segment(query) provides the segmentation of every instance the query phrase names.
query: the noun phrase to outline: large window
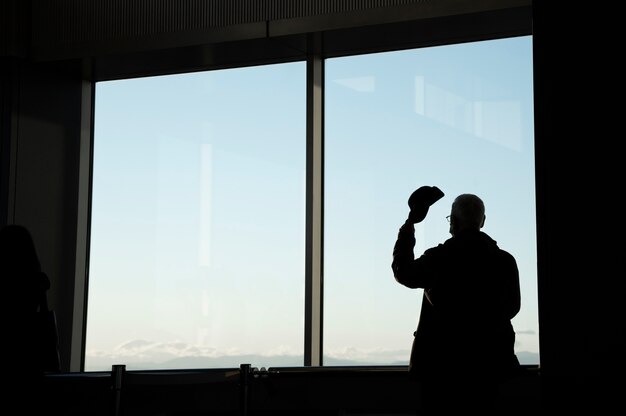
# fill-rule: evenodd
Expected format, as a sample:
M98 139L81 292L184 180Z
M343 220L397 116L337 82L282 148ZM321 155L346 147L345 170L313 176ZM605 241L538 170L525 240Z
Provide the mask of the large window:
M539 364L538 339L534 156L531 36L331 59L326 60L325 133L324 287L324 364L408 364L409 352L421 305L421 290L411 290L395 282L391 270L392 249L400 226L408 214L407 198L421 185L437 185L446 195L430 209L427 218L416 227L416 255L450 237L446 220L454 196L466 192L478 194L485 201L487 219L484 230L516 257L520 271L523 307L513 323L517 334L516 352L523 363ZM476 282L476 291L467 295L480 297L480 283ZM462 345L476 340L460 340L460 354Z
M247 361L267 365L301 365L303 361L304 285L306 64L295 63L97 83L96 87L91 240L85 370L109 370L112 364L126 364L128 369L163 368L236 367Z
M96 91L91 236L85 370L109 370L112 364L126 364L128 369L163 368L236 367L245 362L259 367L304 365L305 314L306 219L306 62L300 62L97 83ZM323 221L309 222L323 225L323 365L406 364L420 308L421 290L410 290L396 283L391 272L391 254L397 231L408 213L407 196L420 185L438 185L447 195L431 208L425 221L418 225L416 255L449 237L446 219L454 196L468 191L483 197L487 210L486 232L518 259L522 288L522 310L513 322L517 333L516 352L524 364L539 363L538 337L531 37L516 38L326 59L325 64L324 108Z

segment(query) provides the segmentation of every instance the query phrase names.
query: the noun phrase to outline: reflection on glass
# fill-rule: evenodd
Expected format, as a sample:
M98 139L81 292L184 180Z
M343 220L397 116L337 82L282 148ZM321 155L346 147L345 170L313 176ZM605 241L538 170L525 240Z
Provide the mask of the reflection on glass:
M305 166L305 63L286 64L98 83L96 88L92 215L85 370L110 370L112 364L126 364L128 369L238 367L242 362L260 366L303 365L304 292Z
M425 221L417 225L415 255L449 238L446 219L454 196L466 192L478 194L485 202L487 219L484 230L515 256L519 264L522 293L522 309L513 322L517 335L516 352L523 364L539 364L536 270L535 196L531 37L506 39L332 59L326 61L325 134L324 290L324 365L371 364L406 365L420 309L421 290L411 290L396 283L391 272L391 253L398 229L408 214L407 197L420 185L436 185L447 194L430 209ZM480 298L480 285L477 281L476 292L467 295ZM460 354L464 344L475 340L459 340Z

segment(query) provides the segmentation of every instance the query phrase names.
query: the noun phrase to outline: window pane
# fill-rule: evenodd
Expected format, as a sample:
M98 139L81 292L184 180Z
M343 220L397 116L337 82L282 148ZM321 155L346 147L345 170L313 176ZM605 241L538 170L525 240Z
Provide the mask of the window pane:
M256 366L303 365L305 213L306 64L302 62L285 64L97 83L96 91L92 215L85 370L110 370L112 364L126 364L128 369L167 368L236 367L245 362Z
M416 227L416 255L449 238L447 217L453 198L462 193L475 193L485 201L487 219L484 230L516 257L520 271L523 308L513 322L517 334L516 353L523 364L539 364L536 268L535 196L531 37L514 38L331 59L326 61L325 142L324 286L324 364L329 365L369 364L408 365L409 353L420 310L422 290L411 290L395 282L391 269L392 251L398 229L408 214L407 197L421 185L436 185L447 194L430 209L427 218ZM461 349L463 344L475 340L459 340Z

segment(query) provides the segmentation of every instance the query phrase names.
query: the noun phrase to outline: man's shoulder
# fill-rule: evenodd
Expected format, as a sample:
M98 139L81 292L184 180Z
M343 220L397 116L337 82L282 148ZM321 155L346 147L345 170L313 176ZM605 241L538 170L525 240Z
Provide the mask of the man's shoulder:
M498 246L496 246L496 252L498 256L497 256L500 260L500 264L505 264L509 266L513 266L517 267L517 263L515 257L508 251Z

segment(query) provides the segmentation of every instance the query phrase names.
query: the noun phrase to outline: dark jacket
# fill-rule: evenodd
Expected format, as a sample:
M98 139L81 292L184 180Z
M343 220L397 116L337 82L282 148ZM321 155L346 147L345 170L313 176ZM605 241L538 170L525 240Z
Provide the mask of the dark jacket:
M480 231L465 231L426 251L415 260L413 250L415 243L413 232L403 227L394 246L392 268L396 281L410 288L423 288L424 292L420 316L412 348L409 368L412 375L418 378L422 376L443 375L452 372L480 370L483 375L506 375L520 366L514 351L515 335L511 320L520 310L520 292L518 268L513 256L500 248L492 238Z

